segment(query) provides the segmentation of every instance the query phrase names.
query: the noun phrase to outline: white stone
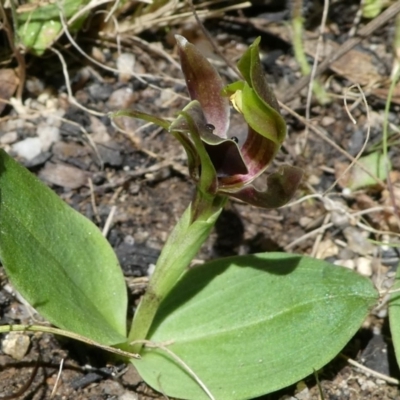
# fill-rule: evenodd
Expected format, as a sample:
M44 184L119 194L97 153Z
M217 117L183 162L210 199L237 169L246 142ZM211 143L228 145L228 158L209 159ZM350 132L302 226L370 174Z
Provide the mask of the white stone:
M361 275L369 277L372 276L372 271L373 273L372 266L372 260L368 258L364 257L360 257L357 259L356 266L357 270Z
M342 193L345 198L348 198L352 196L352 190L349 188L343 188Z
M59 140L60 136L60 132L58 127L45 125L39 125L37 130L37 134L39 138L41 143L42 151L48 151L53 143L57 142Z
M130 392L126 392L119 396L118 395L118 400L138 400L138 395L134 393Z
M326 239L326 240L321 241L318 247L317 251L315 255L315 258L319 259L323 259L335 256L339 253L339 249L337 245L331 240L330 239Z
M62 108L58 109L49 114L46 119L46 125L59 128L61 126L62 122L62 117L64 116L65 112Z
M310 393L308 388L304 382L302 381L296 385L296 393L295 398L298 400L309 400L310 398Z
M147 272L148 276L152 276L152 273L153 275L155 269L155 265L153 264L149 264Z
M41 141L38 137L33 137L35 138L27 138L21 141L16 143L12 146L12 150L20 157L22 157L26 159L27 160L31 160L40 154L42 150L42 146Z
M0 137L0 144L6 145L7 144L11 144L16 142L18 138L18 135L16 131L12 131L6 133Z
M334 265L338 265L341 266L354 270L355 268L355 264L354 260L348 259L346 260L338 260L334 261Z
M119 55L119 56L116 63L117 64L117 68L119 72L119 78L121 81L125 81L129 80L132 76L135 64L135 56L131 53L123 53Z
M19 332L10 332L5 338L2 343L2 351L6 354L12 357L17 360L22 360L25 356L28 350L30 343L30 337Z
M110 135L108 134L106 126L97 118L93 116L90 116L91 126L91 130L92 132L91 137L95 143L102 144L107 144L111 139Z

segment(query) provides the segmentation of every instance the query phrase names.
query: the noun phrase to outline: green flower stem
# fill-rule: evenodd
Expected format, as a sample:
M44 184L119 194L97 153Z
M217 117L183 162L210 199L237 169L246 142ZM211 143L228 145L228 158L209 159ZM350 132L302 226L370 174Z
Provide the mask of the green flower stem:
M303 44L303 34L304 20L301 14L303 6L303 0L297 0L293 3L292 14L293 44L294 54L295 52L295 57L300 67L301 71L304 76L311 74L311 68L308 63L307 56L304 49ZM314 80L313 85L313 91L317 99L321 104L325 104L329 102L329 97L325 90L323 86L318 80Z
M166 296L176 284L191 262L209 235L226 201L226 197L203 194L198 190L194 200L185 211L170 235L163 249L159 258L154 272L150 280L147 290L140 303L134 317L128 338L128 342L133 344L132 348L134 352L139 352L143 344L133 342L146 339L152 323L160 304Z

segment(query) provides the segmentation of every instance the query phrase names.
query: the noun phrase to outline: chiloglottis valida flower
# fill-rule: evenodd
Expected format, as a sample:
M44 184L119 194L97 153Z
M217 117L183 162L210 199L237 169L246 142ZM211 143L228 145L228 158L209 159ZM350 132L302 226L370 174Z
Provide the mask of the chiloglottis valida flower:
M254 42L240 59L237 65L243 79L224 87L221 77L209 62L194 45L190 43L182 36L176 35L182 69L190 96L192 100L169 127L169 131L181 142L187 153L190 174L202 191L234 197L250 204L266 208L280 207L289 201L300 183L302 172L299 168L284 165L276 172L268 176L266 190L258 191L251 183L264 172L275 156L286 136L286 124L280 113L277 101L266 81L259 57L259 38ZM240 145L235 137L229 138L229 125L230 109L229 100L243 116L248 126L247 136Z
M202 53L182 36L176 35L182 70L185 78L191 101L178 115L172 123L152 115L136 111L118 112L114 116L131 116L155 123L169 131L183 146L187 154L190 175L195 182L199 191L207 196L227 196L234 197L253 205L266 208L275 208L284 205L291 199L302 178L302 170L296 167L285 165L267 177L267 189L257 190L251 183L266 170L278 151L286 136L286 124L280 113L277 101L266 81L259 57L259 38L252 44L238 62L237 66L242 76L240 80L226 86L215 69ZM239 141L236 137L229 135L230 103L243 117L247 125L247 134L244 139Z

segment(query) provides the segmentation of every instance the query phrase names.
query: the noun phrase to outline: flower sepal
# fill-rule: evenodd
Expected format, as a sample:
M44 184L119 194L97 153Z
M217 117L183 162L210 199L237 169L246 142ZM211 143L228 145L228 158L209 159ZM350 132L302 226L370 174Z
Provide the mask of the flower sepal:
M265 79L265 75L259 57L259 46L260 38L257 38L249 47L237 64L239 70L245 80L240 80L226 86L223 91L223 95L228 96L236 110L241 113L248 124L251 127L259 134L272 141L279 147L286 137L286 124L280 112L278 103L273 93Z
M218 179L231 175L244 174L249 173L241 155L240 150L236 142L230 139L222 138L214 134L215 127L207 122L205 115L199 101L193 99L179 114L169 127L169 131L179 140L184 147L188 157L189 171L192 178L197 182L201 191L209 192L215 195L219 188L218 183Z
M248 185L237 191L230 194L230 196L252 205L263 208L268 208L268 209L281 207L290 201L297 189L301 181L303 174L302 169L292 166L284 165L279 168L279 170L271 174L267 177L267 186L266 190L262 191L257 190L253 185Z

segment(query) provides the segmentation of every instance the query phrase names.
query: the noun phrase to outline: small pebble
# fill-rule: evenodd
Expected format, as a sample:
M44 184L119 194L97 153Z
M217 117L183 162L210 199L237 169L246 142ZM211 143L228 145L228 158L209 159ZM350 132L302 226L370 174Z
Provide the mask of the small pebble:
M95 46L91 48L91 56L97 61L102 64L104 64L106 63L106 59L105 55L101 49Z
M6 354L12 357L17 360L22 360L25 356L29 348L30 340L29 336L23 334L19 332L10 332L5 338L2 343L2 351Z
M343 229L343 233L346 238L348 246L351 250L358 254L362 255L371 254L374 249L374 245L370 242L369 242L367 237L366 237L365 233L356 228L352 227L347 227ZM366 234L369 235L368 231Z
M329 126L330 125L331 125L336 122L336 119L332 117L328 116L324 116L321 120L321 125L325 127Z
M86 172L79 169L78 168L63 164L56 164L48 162L42 170L40 171L39 176L42 179L52 184L71 189L76 189L80 187L88 184L88 175Z
M324 259L335 256L339 253L339 249L338 247L333 241L329 239L324 239L326 240L321 241L320 245L319 245L316 253L315 256L317 259Z
M108 146L98 145L97 147L98 153L103 163L103 164L108 165L119 168L121 167L123 162L123 158L119 149L114 149L113 150L112 145L119 146L114 143L115 142L110 142Z
M90 116L90 124L91 124L90 128L93 133L91 135L92 140L97 143L107 144L111 139L110 135L108 133L107 128L100 119L97 118L93 116Z
M369 379L363 379L361 384L360 385L360 389L363 391L368 392L372 392L377 388L377 384L373 381Z
M125 393L119 396L118 399L119 400L137 400L139 399L137 394L130 392L125 392Z
M127 82L132 76L136 60L134 55L131 53L121 53L118 58L117 61L117 68L119 72L119 81L122 82Z
M88 91L90 95L94 100L99 101L107 101L109 98L113 90L111 85L109 85L102 83L94 83L88 87Z
M62 122L62 118L65 114L65 111L62 109L58 109L48 114L47 119L46 117L45 125L48 126L55 127L59 128L61 126Z
M304 382L302 381L296 385L296 393L295 398L298 400L309 400L310 398L310 393L308 388Z
M122 386L119 382L110 380L108 380L103 382L103 390L106 395L111 396L115 396L122 395L124 390Z
M347 260L337 260L333 263L336 265L342 266L353 270L355 269L355 264L354 260L350 260L351 259Z
M123 241L127 244L133 246L135 244L135 240L133 236L129 235L128 235L126 236L125 236Z
M0 137L0 144L4 145L11 144L16 142L18 138L18 135L16 131L12 131L4 134Z
M54 143L58 141L59 141L60 135L60 131L58 127L52 126L44 125L46 126L40 125L39 125L37 130L37 134L39 138L41 143L42 151L48 151L52 145Z
M153 264L149 264L147 272L148 276L151 276L154 272L156 266Z
M125 109L129 108L134 101L135 100L135 96L132 89L130 88L120 88L113 92L110 97L108 103L110 110L118 110Z
M15 143L12 147L12 151L16 153L18 156L23 158L27 160L31 160L40 154L42 150L42 145L41 140L37 137L32 138L27 138L19 142Z
M301 217L300 216L299 222L300 226L304 228L306 227L313 221L312 218L305 216Z
M127 371L122 376L122 381L124 385L128 385L135 386L139 385L143 380L135 368L131 363L127 363Z
M39 96L41 92L43 92L45 88L44 82L39 79L35 77L30 77L26 79L25 85L26 89L32 94L36 96Z
M352 190L349 188L343 188L342 191L343 196L346 198L350 198L352 195Z
M163 90L159 98L155 100L155 105L159 107L164 107L172 101L176 95L172 90Z
M376 313L376 315L378 318L382 318L382 319L387 317L388 313L388 308L387 307L379 309Z
M308 183L312 186L316 186L320 184L321 180L321 178L315 175L310 175L308 178Z
M359 257L356 262L357 271L362 275L365 276L369 277L372 276L372 263L371 259L364 257Z
M337 227L341 227L342 228L348 225L349 223L349 215L341 210L332 210L331 215L331 220L333 224Z

